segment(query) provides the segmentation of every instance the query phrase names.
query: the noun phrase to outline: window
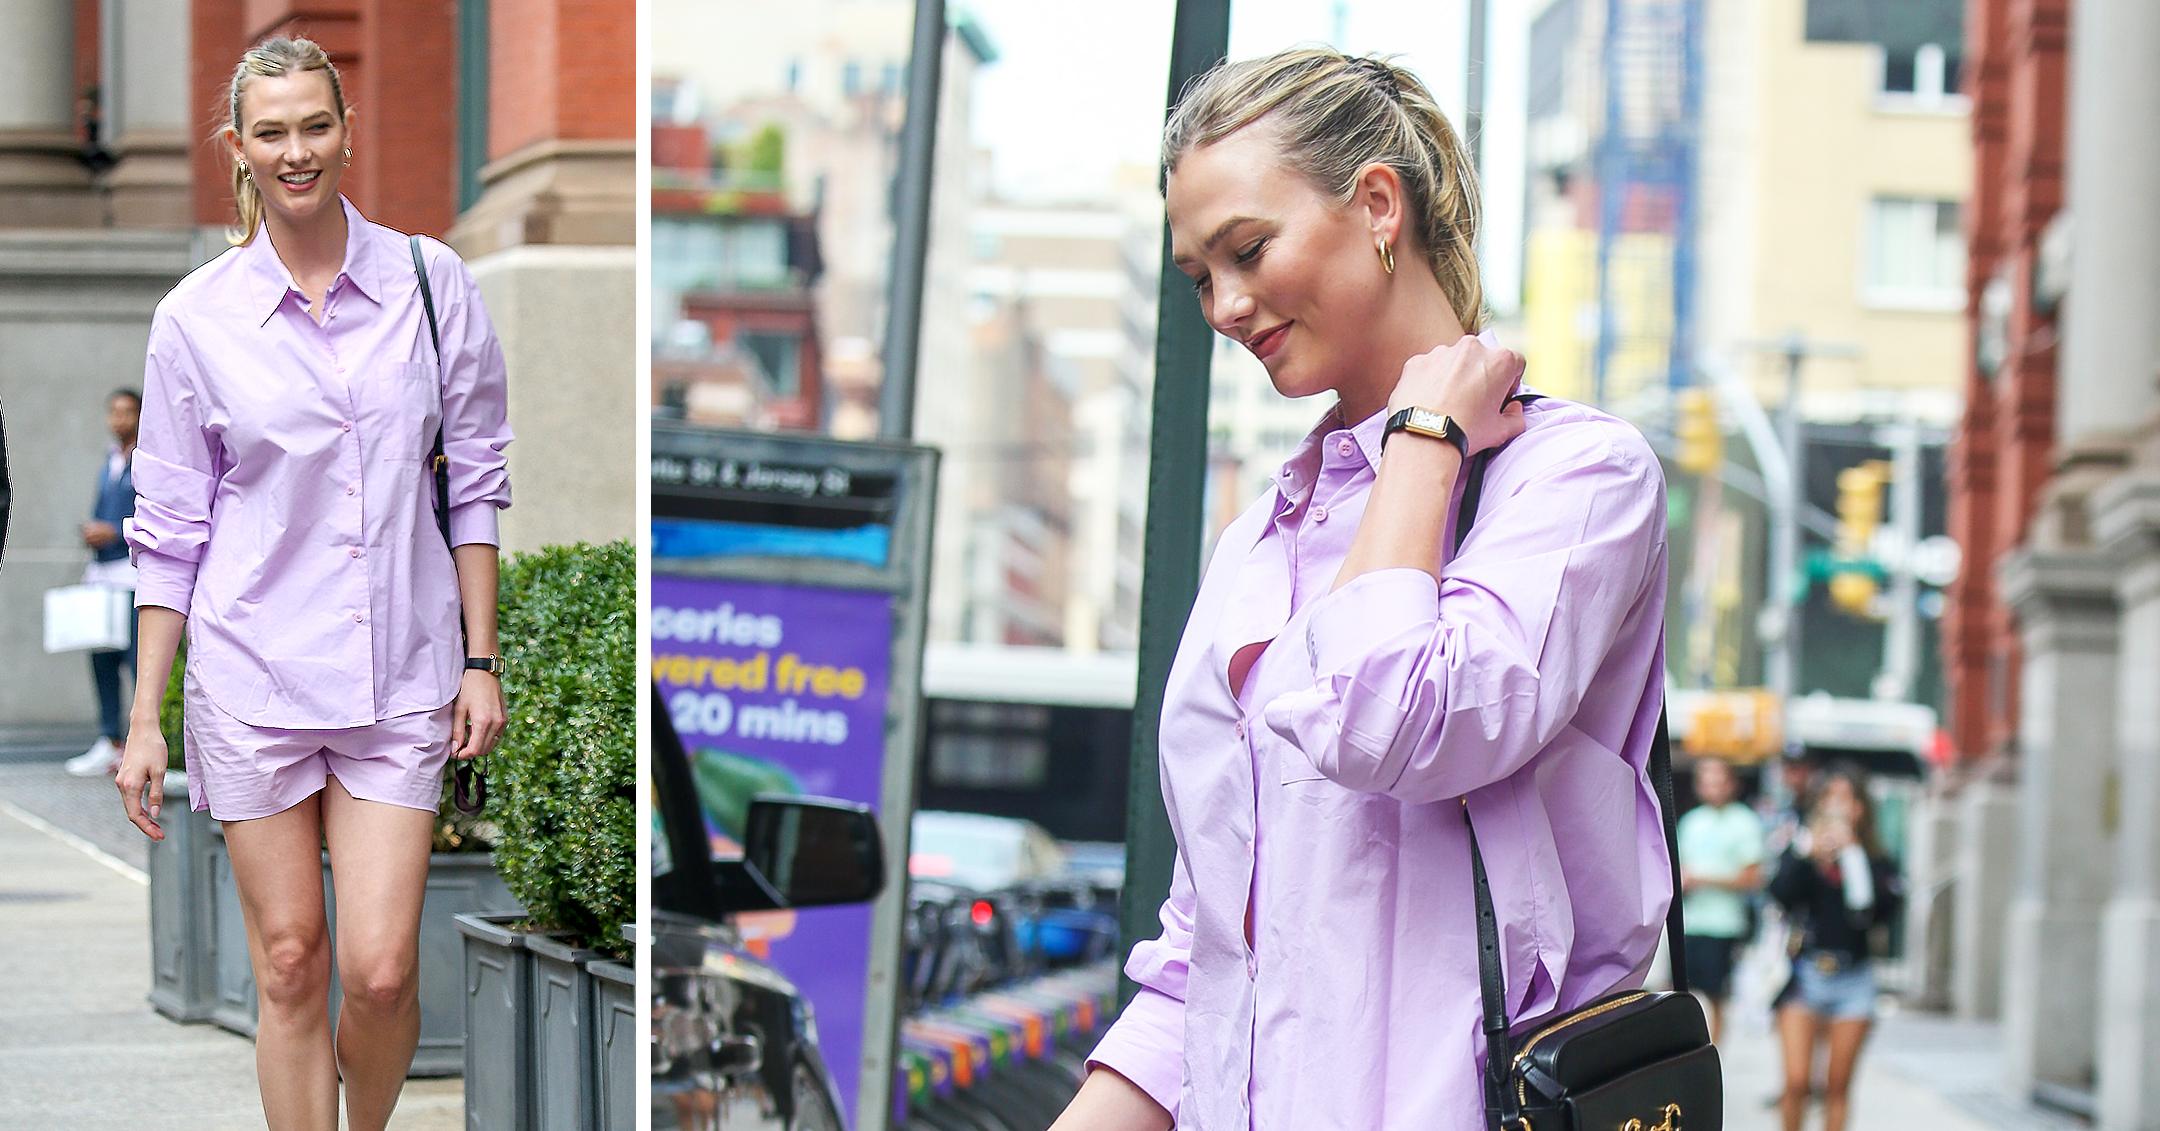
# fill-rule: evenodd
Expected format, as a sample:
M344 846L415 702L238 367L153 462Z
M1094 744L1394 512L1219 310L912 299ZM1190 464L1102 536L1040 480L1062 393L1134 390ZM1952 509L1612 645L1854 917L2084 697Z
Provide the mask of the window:
M1879 91L1883 102L1896 106L1929 107L1940 106L1960 96L1961 56L1936 44L1924 44L1916 47L1884 47Z
M1866 233L1863 299L1872 305L1935 310L1955 310L1963 307L1962 281L1966 260L1960 227L1959 204L1954 201L1880 197L1871 202Z
M736 345L755 357L769 379L774 395L781 397L793 397L800 393L799 343L793 335L755 330L739 332L735 338Z

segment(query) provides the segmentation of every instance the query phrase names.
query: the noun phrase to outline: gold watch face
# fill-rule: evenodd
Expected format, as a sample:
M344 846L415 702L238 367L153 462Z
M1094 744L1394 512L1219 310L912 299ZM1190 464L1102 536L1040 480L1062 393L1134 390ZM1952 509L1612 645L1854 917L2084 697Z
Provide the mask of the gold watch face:
M1405 427L1417 429L1438 436L1445 434L1452 423L1451 418L1447 415L1422 408L1413 408Z

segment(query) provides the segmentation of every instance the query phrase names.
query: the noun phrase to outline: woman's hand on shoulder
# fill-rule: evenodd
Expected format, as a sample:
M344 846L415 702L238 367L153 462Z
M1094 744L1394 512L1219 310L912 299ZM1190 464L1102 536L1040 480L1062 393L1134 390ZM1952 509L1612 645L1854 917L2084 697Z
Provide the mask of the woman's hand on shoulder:
M1522 406L1509 399L1518 391L1525 366L1524 357L1512 350L1491 346L1470 334L1454 342L1408 360L1389 400L1389 414L1410 406L1448 415L1466 432L1468 455L1505 445L1526 429Z

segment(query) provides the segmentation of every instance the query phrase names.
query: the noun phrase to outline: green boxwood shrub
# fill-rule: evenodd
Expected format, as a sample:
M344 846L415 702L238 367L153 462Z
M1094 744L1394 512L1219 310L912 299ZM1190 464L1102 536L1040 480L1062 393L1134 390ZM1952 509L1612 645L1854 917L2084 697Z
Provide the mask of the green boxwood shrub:
M635 554L628 539L600 545L575 544L517 556L506 563L502 572L500 633L509 670L504 684L509 717L498 749L482 761L489 778L488 816L500 828L495 847L498 870L537 928L568 931L582 945L626 956L622 927L634 917L637 860L635 850Z
M168 770L185 772L182 694L183 673L186 651L186 641L184 632L178 644L168 684L160 704L160 729L168 747Z

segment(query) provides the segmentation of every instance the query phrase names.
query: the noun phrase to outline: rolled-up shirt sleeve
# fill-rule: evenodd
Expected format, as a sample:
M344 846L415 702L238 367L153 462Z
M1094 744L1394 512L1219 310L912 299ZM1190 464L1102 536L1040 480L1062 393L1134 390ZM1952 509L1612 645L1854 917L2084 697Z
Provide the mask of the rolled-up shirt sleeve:
M497 511L510 505L511 497L505 450L514 437L507 421L507 380L505 359L477 285L467 266L453 254L435 244L429 275L439 302L445 454L448 464L449 535L452 545L478 544L499 545Z
M1171 889L1161 908L1162 935L1136 944L1124 969L1140 989L1087 1059L1089 1068L1108 1067L1132 1082L1175 1118L1184 1074L1184 1012L1193 936L1194 891L1181 853L1174 864Z
M153 322L146 364L138 441L131 461L137 499L133 516L123 522L123 531L137 572L136 605L167 607L187 615L200 562L208 542L221 462L216 438L206 430L202 390L184 340L170 315L161 310Z
M1277 697L1263 708L1266 725L1307 757L1321 774L1347 788L1419 803L1456 797L1511 776L1572 720L1641 593L1666 539L1662 474L1650 456L1586 427L1584 435L1502 500L1489 492L1472 534L1440 577L1405 567L1361 575L1314 603L1306 644L1315 674L1312 685Z

